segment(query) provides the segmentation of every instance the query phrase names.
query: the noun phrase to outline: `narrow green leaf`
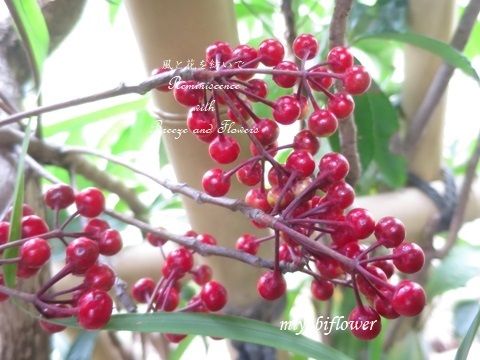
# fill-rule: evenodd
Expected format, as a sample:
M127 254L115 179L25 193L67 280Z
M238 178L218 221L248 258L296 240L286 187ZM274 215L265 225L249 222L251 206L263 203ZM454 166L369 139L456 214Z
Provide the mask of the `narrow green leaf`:
M24 195L24 170L25 158L27 153L31 132L31 120L29 120L26 127L20 155L18 161L16 180L13 196L13 201L9 232L8 242L12 242L21 238L21 227L22 207ZM6 286L14 288L17 269L17 263L3 264L3 273ZM5 250L3 257L4 259L8 259L17 257L19 251L18 247L12 247Z
M121 0L110 0L108 1L109 5L109 17L110 23L114 23L119 9L123 1Z
M70 132L70 131L82 128L86 125L90 124L116 116L146 108L148 101L148 97L141 97L141 98L109 106L101 109L64 120L60 122L56 122L50 125L44 124L43 130L44 136L50 136L66 131Z
M76 337L75 341L70 348L66 358L66 360L91 360L92 356L98 338L99 332L97 331L83 331Z
M480 308L474 320L470 326L469 329L460 346L455 357L455 360L467 360L470 349L471 346L474 340L476 334L480 325Z
M48 54L50 40L46 23L40 8L36 0L7 0L6 3L16 26L31 62L31 67L32 65L37 88L40 86L40 76L42 72L44 62Z
M195 337L196 336L188 336L180 342L176 348L169 355L169 360L181 360L184 353L187 349Z
M112 316L110 322L103 329L116 331L155 332L202 335L226 338L269 346L317 359L330 360L344 360L351 359L338 351L326 345L288 331L281 331L278 326L255 320L224 315L193 313L151 313L147 314L123 314ZM66 319L56 319L55 322L71 326L78 326L75 319L70 318Z
M423 35L412 33L389 32L385 33L379 32L381 33L372 33L359 36L352 41L355 43L371 39L382 39L402 42L425 50L437 55L454 67L459 69L469 76L480 82L479 76L466 56L448 44Z

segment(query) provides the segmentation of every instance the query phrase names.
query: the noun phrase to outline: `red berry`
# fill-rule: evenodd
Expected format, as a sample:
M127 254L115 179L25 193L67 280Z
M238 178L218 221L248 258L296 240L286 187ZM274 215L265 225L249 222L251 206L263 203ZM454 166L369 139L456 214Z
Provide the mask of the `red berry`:
M168 254L166 259L162 267L162 274L168 278L174 273L175 278L180 278L184 276L188 272L192 269L194 261L193 256L189 250L185 248L181 247L174 250Z
M346 158L342 155L338 153L331 152L324 155L320 160L319 167L321 174L326 174L326 179L333 183L344 179L348 173L349 169L349 164Z
M329 52L327 56L327 60L329 64L331 70L337 73L342 73L346 71L346 70L353 65L353 56L347 48L342 46L333 47Z
M233 122L237 123L242 124L247 121L250 117L250 113L251 107L250 103L242 101L243 102L233 101L233 104L229 105L227 111L227 117ZM219 130L219 131L224 130L223 129Z
M93 218L89 220L83 228L83 231L87 236L96 237L100 236L104 231L110 228L108 222L102 219L97 218Z
M366 306L356 306L352 311L349 316L348 320L349 324L349 328L352 334L358 338L362 340L371 340L377 337L381 331L381 319L379 315L373 308Z
M368 278L369 282L362 274L358 274L356 278L357 285L359 290L367 297L372 298L376 295L378 290L382 289L382 284L373 279ZM385 282L388 280L384 272L379 268L374 266L369 265L365 269L374 277Z
M96 188L90 187L83 190L76 194L75 200L76 206L79 214L85 217L92 218L99 216L103 212L105 208L105 198L103 194L100 190Z
M274 121L267 118L262 118L257 122L253 124L251 128L254 135L260 143L264 146L268 146L274 143L278 138L280 131L278 124Z
M309 152L310 154L315 155L320 148L320 142L316 136L312 132L308 130L303 130L294 135L293 146L294 150L304 150Z
M267 200L269 204L272 208L276 206L277 205L279 209L284 209L294 200L294 196L293 191L289 189L285 191L281 188L277 186L275 186L268 190L267 195ZM278 205L276 204L280 202Z
M344 74L343 82L343 86L345 90L349 93L354 95L358 95L364 93L369 87L371 83L371 78L369 74L363 66L358 65L354 65L346 70Z
M255 186L260 182L263 177L263 170L262 165L258 162L253 163L249 163L240 168L236 173L237 178L243 185L250 186Z
M308 72L307 76L308 82L312 90L319 91L323 91L327 90L331 87L333 83L333 79L331 78L330 73L326 68L322 67L318 67Z
M43 219L36 215L23 216L21 222L21 234L22 238L27 238L44 234L49 231L48 226Z
M285 125L289 125L295 122L299 117L301 112L301 108L300 103L295 97L288 95L284 95L275 100L272 114L274 119L279 123Z
M201 242L202 243L207 245L211 245L215 246L217 245L217 241L216 240L212 235L208 234L199 234L198 236L197 234L196 240Z
M5 221L1 221L3 222L0 222L0 245L3 245L7 243L8 242L9 232L9 223ZM4 252L0 252L0 253L0 254Z
M132 295L133 299L139 303L147 303L151 297L156 286L156 283L150 278L141 278L135 282L132 288Z
M423 251L421 247L414 243L409 242L405 242L396 247L393 251L393 257L394 255L393 263L396 268L401 272L410 274L415 273L421 270L424 264L425 260L425 256Z
M232 55L232 59L234 67L237 68L252 69L258 67L259 61L257 60L258 56L256 49L248 45L239 45L233 50ZM241 80L248 80L254 75L253 71L252 73L241 74L237 74L236 77Z
M237 159L240 152L240 148L238 143L233 137L228 135L218 136L210 143L209 148L209 153L211 158L216 162L222 164L229 164L233 162Z
M281 297L285 293L286 289L286 282L281 273L272 271L269 271L261 275L257 283L257 290L260 296L265 299L271 301L275 300Z
M39 272L40 268L33 268L25 266L22 262L19 262L18 265L16 277L21 279L25 279L30 278L34 276Z
M273 81L280 87L285 88L290 88L294 86L298 81L299 77L293 75L281 74L273 74L272 77ZM283 61L275 66L274 69L275 70L293 72L292 71L298 72L299 70L295 63L288 61Z
M249 206L259 209L267 213L269 213L272 209L272 208L267 199L267 193L264 189L258 188L253 188L248 191L248 192L245 197L245 203Z
M248 82L248 87L245 89L247 90L249 94L246 94L247 98L248 99L252 102L256 102L260 101L255 97L258 97L264 99L267 97L268 93L268 86L266 82L260 79L253 79L249 81Z
M414 282L410 280L403 280L395 286L395 290L393 294L391 304L395 311L399 314L405 316L415 316L421 313L426 303L426 295L423 289L419 284Z
M205 284L202 288L200 293L200 297L204 305L211 311L217 311L222 309L226 305L227 301L227 292L225 288L219 282L212 281Z
M359 239L365 239L371 235L374 231L375 227L375 221L372 215L368 210L361 208L356 208L349 211L346 216L346 221L348 225L351 229L353 235Z
M8 299L9 297L10 296L4 293L0 292L0 302L2 302ZM1 286L5 286L5 282L4 279L3 274L0 274L0 284Z
M315 136L320 137L328 137L335 133L338 126L338 122L336 118L333 113L324 109L320 109L313 112L308 119L308 128Z
M215 112L209 111L199 111L194 108L191 108L188 113L187 118L187 126L190 132L198 136L205 135L209 135L215 133L217 127L216 123Z
M49 244L45 239L41 238L35 238L30 240L29 240L22 245L20 249L20 262L22 262L25 267L37 269L43 266L50 258L51 254L51 250Z
M343 92L339 92L335 94L334 93L333 97L329 98L327 102L327 109L333 113L338 119L345 119L353 113L355 105L353 98L348 94Z
M319 46L318 42L315 37L311 34L301 34L297 36L292 45L292 49L296 57L301 60L306 59L304 60L309 60L314 58L318 52Z
M176 309L180 301L180 298L177 290L173 287L167 290L169 290L167 293L166 289L160 289L157 293L155 297L156 311L160 310L170 312Z
M326 195L327 199L333 202L341 209L346 209L352 205L354 201L355 197L355 192L353 188L349 184L344 181L340 181L333 184L328 190Z
M98 245L100 254L107 256L112 256L116 254L121 250L123 246L123 242L120 234L117 230L113 229L108 229L103 232L98 240Z
M232 58L232 49L228 43L221 41L216 41L208 46L206 50L206 63L208 69L213 70L217 69Z
M394 319L400 316L394 309L391 303L392 295L393 295L390 291L386 290L381 290L380 292L383 296L376 295L373 302L375 309L379 314L381 316L388 319Z
M197 106L202 103L203 98L204 90L198 87L198 83L193 80L187 80L185 81L179 81L175 83L174 89L173 93L176 100L179 104L189 107Z
M318 300L323 301L329 300L332 296L334 292L334 284L331 282L327 280L323 279L314 279L312 281L310 289L312 294L314 298Z
M84 329L91 330L96 330L101 328L107 324L110 319L113 307L113 302L107 292L95 289L87 292L78 300L78 322Z
M63 184L57 184L47 190L44 196L45 202L47 206L54 210L57 209L64 209L73 204L75 200L75 195L73 190L70 186Z
M105 264L95 264L86 271L84 280L84 284L90 289L97 289L101 290L108 291L112 288L115 282L115 274L111 267Z
M248 234L244 234L240 236L236 242L236 249L254 255L256 255L258 252L260 244L256 242L257 238L255 236Z
M258 50L258 56L260 57L260 61L266 66L275 66L280 63L283 59L285 52L283 45L279 41L275 39L267 39L262 41L259 45Z
M65 304L58 304L55 309L50 308L42 310L42 316L40 319L39 324L42 329L51 334L60 332L66 329L66 326L62 325L55 324L46 320L46 319L65 318L71 316L67 310L73 310Z
M192 270L191 276L195 283L199 285L204 285L212 279L212 274L213 272L210 266L203 264L199 266L194 270Z
M214 168L207 171L204 175L202 179L202 186L205 192L209 195L215 197L225 196L228 192L231 184L230 179L225 176L225 172L221 169L218 168Z
M377 267L383 270L387 277L387 278L391 278L391 277L394 273L395 268L392 260L378 260L370 263L370 265L376 266Z
M150 232L149 231L146 235L146 238L149 243L153 246L156 247L160 247L164 245L168 240L162 236L157 235ZM165 228L161 227L159 227L159 230L165 230Z
M398 246L404 241L406 236L406 232L404 224L398 219L394 217L388 216L382 218L377 222L374 233L377 240L382 241L383 245L388 248L393 248Z
M315 264L319 272L324 278L328 279L332 279L337 278L344 273L344 272L340 264L337 260L327 256L323 256L317 255L316 257Z
M67 264L71 264L72 268L74 274L81 274L85 273L88 268L95 264L98 258L99 254L99 248L96 242L88 238L84 237L79 237L68 244L66 251L66 260Z
M153 76L159 75L165 72L167 72L173 70L167 67L160 67L155 69L154 69L151 74ZM156 87L155 89L158 91L163 92L167 92L171 90L171 87L167 84L165 85L161 85Z
M187 335L185 334L178 334L164 333L164 335L167 339L169 341L174 344L178 343L187 337Z
M292 172L296 172L300 178L305 178L311 175L315 169L315 161L310 153L304 150L295 150L287 157L285 167L287 171Z

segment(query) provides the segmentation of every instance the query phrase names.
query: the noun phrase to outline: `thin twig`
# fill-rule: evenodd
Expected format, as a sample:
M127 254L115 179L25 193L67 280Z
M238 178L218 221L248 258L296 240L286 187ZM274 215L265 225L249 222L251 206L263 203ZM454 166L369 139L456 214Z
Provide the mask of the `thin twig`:
M350 116L340 121L338 127L341 144L341 152L347 159L350 165L350 170L346 180L350 185L354 186L361 174L361 169L360 160L357 147L357 130L353 115ZM346 32L348 17L352 6L353 0L336 0L332 17L329 36L330 48L345 45ZM341 90L341 83L336 84L337 91Z
M443 95L452 76L455 68L445 61L440 67L435 76L420 106L413 117L405 139L404 148L406 152L413 153L434 111ZM469 38L474 25L475 25L477 17L480 12L480 0L471 0L467 6L453 37L451 42L451 46L462 52Z

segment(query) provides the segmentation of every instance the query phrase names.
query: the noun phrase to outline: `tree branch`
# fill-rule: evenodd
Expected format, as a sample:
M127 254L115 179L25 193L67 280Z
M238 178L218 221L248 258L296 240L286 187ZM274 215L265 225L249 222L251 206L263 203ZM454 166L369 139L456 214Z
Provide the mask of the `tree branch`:
M340 121L338 127L341 144L341 152L347 159L350 165L350 170L346 180L350 185L354 186L361 174L361 169L360 160L357 147L357 130L353 115L350 116ZM329 43L330 48L345 45L346 32L348 17L352 6L353 0L336 0L331 22L329 37L330 45ZM337 91L341 89L341 85L337 83L336 86Z

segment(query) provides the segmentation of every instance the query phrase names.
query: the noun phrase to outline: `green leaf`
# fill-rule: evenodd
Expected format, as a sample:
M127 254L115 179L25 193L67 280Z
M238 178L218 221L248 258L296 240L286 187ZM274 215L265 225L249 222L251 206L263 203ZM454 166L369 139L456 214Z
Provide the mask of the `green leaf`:
M437 295L441 294L445 291L465 286L468 281L480 273L480 263L478 260L480 257L480 247L471 245L463 241L459 241L450 251L446 258L443 259L439 266L433 269L426 287L426 291L429 298L432 298Z
M16 27L22 40L23 45L25 46L33 68L34 76L37 88L40 88L40 76L42 72L44 61L48 55L50 39L46 23L40 8L36 0L5 0Z
M104 329L116 331L151 332L186 334L220 337L269 346L318 359L328 360L329 359L336 360L351 359L338 351L330 347L289 331L281 331L278 326L255 320L230 316L214 314L186 313L150 313L148 314L126 314L114 315ZM55 322L70 326L78 326L75 319L70 318L66 319L56 319Z
M364 153L363 158L362 165L367 164L371 155L368 150L369 142L374 141L370 146L374 146L373 158L384 180L390 187L397 188L405 184L407 171L406 160L402 157L391 153L390 148L390 141L392 137L397 131L399 126L397 113L387 97L379 90L373 88L363 95L356 97L355 101L360 103L363 111L367 111L367 115L359 113L360 119L356 120L359 125L359 138L360 154ZM368 133L369 129L371 124L372 133ZM370 125L367 117L370 117L371 123Z
M195 337L196 336L189 336L185 338L178 344L178 345L169 355L169 360L181 360L184 353Z
M115 22L115 19L119 9L123 1L121 0L110 0L108 1L109 5L109 19L112 24Z
M98 338L99 332L97 331L82 331L76 338L69 351L67 355L66 360L91 360L92 356Z
M25 130L25 134L23 139L21 152L18 161L16 177L16 181L14 189L12 210L10 224L8 242L12 242L21 238L21 227L22 207L24 195L24 172L25 158L27 154L28 147L31 134L31 120L29 120ZM6 286L10 287L14 287L17 270L17 263L3 264L3 273ZM15 246L5 250L3 257L7 259L18 257L19 247Z
M480 325L480 309L479 309L475 318L469 328L469 329L460 346L455 357L455 360L467 360L470 349L476 334Z
M423 35L412 33L388 32L386 33L375 33L358 36L353 42L356 43L370 39L382 39L396 41L418 47L437 55L454 67L459 69L469 76L480 82L479 76L466 56L448 44Z
M355 99L355 106L354 115L357 128L357 144L363 173L365 171L373 159L375 151L375 140L373 128L373 123L375 120L372 113L370 103L367 96L360 96Z

